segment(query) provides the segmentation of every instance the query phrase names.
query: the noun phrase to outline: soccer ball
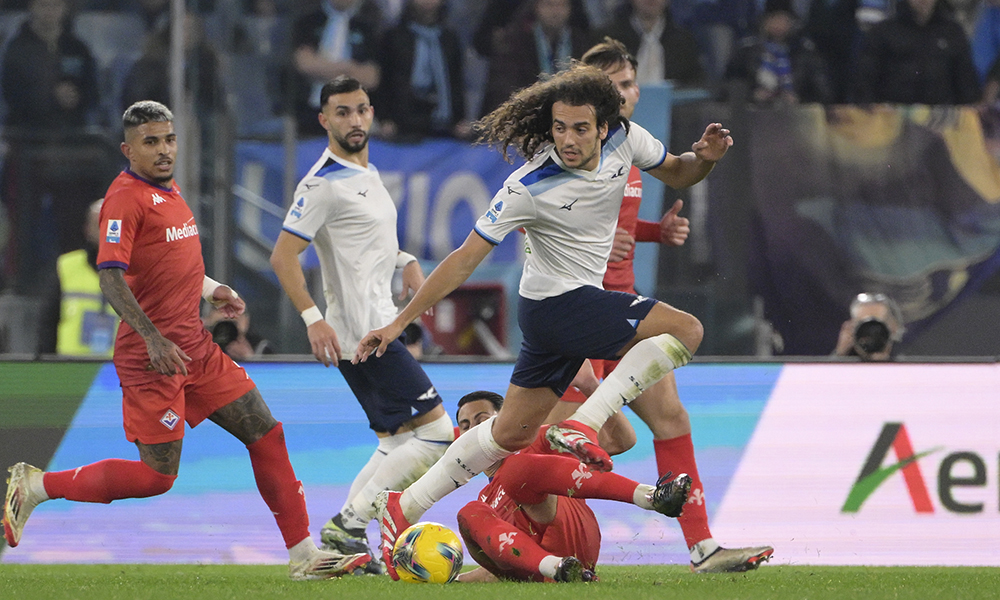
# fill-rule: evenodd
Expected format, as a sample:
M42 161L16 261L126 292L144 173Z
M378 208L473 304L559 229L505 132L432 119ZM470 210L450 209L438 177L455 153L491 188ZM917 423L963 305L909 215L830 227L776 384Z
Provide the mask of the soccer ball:
M401 533L393 548L392 564L401 580L411 583L447 583L453 581L461 571L463 562L463 548L460 540L454 532L441 524L430 522L422 522L412 525Z

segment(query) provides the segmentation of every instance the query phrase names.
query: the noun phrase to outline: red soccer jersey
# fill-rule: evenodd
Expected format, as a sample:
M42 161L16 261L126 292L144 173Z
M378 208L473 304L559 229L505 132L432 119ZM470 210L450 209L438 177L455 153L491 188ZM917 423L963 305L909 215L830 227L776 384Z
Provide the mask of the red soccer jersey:
M641 171L633 165L630 170L619 214L618 227L625 229L635 238L638 218L638 213L642 197L642 188ZM634 250L631 250L625 259L619 262L608 263L602 286L607 290L634 293L634 287L635 277L633 268Z
M205 273L197 227L192 213L175 185L170 189L162 188L143 179L130 171L123 171L113 182L107 191L100 215L101 238L98 255L98 269L117 267L125 270L125 279L140 306L162 335L176 344L192 359L204 357L212 338L202 324L199 315L202 285ZM122 386L137 385L163 377L158 372L146 370L149 360L144 339L123 321L118 331L113 358Z
M599 556L601 535L596 517L583 498L559 497L556 517L553 522L545 525L539 524L527 516L518 503L511 498L500 482L499 472L505 467L502 463L491 480L479 493L479 500L494 508L501 518L529 536L545 550L559 556L573 555L582 561L587 568L593 569ZM552 450L544 436L547 426L541 427L533 443L519 452L522 454L553 454ZM530 481L525 481L524 485L530 486Z

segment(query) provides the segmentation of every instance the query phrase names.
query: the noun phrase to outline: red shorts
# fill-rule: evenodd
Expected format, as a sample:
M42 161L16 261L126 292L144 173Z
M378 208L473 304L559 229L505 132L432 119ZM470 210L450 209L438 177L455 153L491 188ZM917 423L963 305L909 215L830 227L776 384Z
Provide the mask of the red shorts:
M589 359L592 365L596 376L599 381L612 372L619 362L618 360ZM563 401L582 404L588 398L574 386L569 386L564 394L560 399Z
M204 358L187 363L188 376L177 375L134 386L123 386L123 418L126 437L131 442L139 441L147 445L175 441L183 438L185 421L193 428L217 410L244 395L256 386L244 369L223 353L219 346L213 343Z
M586 568L593 570L598 560L601 540L601 532L595 515L586 503L580 499L559 496L557 500L557 510L555 519L547 525L539 543L541 547L556 556L576 556Z

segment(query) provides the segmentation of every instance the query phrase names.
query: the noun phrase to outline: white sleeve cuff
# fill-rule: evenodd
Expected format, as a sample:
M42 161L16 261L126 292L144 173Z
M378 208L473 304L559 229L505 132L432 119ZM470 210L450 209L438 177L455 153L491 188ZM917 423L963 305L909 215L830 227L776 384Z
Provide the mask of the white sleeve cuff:
M418 259L411 254L404 252L400 251L397 256L396 264L396 268L399 269L403 268L410 263L415 261Z

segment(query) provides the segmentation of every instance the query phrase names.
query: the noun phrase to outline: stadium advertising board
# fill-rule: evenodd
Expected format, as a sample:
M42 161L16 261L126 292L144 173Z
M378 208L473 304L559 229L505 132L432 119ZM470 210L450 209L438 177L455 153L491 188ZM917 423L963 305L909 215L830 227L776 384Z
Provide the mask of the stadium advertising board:
M678 388L689 413L704 490L692 499L706 504L715 538L725 545L773 544L775 563L849 565L1000 565L992 546L1000 529L1000 409L994 399L1000 372L994 365L695 364L677 371ZM208 422L187 433L179 478L170 492L160 497L114 502L111 506L55 501L41 505L32 516L21 544L0 554L3 563L282 563L287 560L276 526L257 493L244 446ZM51 470L69 469L106 458L136 459L135 447L125 441L121 426L121 391L111 364L0 363L0 450L7 461L30 459ZM366 462L375 445L363 413L338 372L309 363L244 365L285 429L290 457L307 495L313 533L341 507L354 476ZM601 564L684 564L688 558L679 527L671 519L616 502L590 501L602 529ZM430 364L425 367L453 416L458 398L473 389L506 390L511 364ZM649 430L630 413L638 438L635 448L615 459L615 471L642 482L654 482L656 469ZM455 513L486 484L482 475L432 508L424 517L456 529ZM377 539L377 529L369 527L369 539Z
M998 366L986 365L787 365L783 370L712 524L717 537L736 544L767 539L776 547L775 563L836 565L1000 565L1000 555L993 550L1000 527L1000 473L1000 405L996 400Z

